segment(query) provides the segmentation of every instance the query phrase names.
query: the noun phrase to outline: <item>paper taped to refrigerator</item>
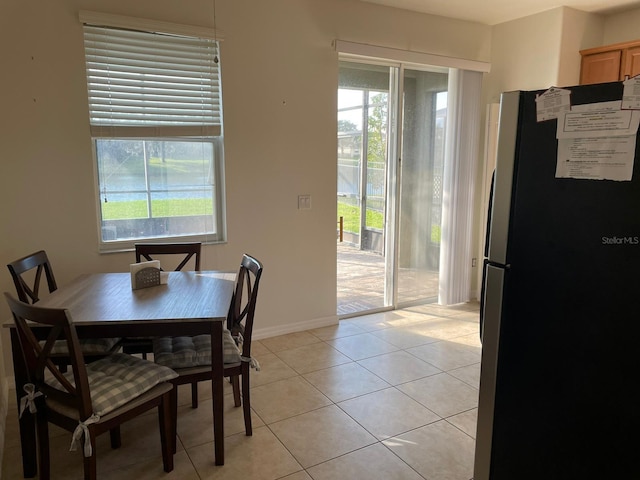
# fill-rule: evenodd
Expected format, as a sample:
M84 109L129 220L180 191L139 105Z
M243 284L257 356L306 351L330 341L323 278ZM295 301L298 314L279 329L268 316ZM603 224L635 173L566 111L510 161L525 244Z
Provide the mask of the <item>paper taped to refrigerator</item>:
M539 122L558 118L560 112L568 111L571 109L570 98L570 90L552 87L542 94L536 96L536 109L537 121Z
M569 178L599 180L630 181L632 177L637 133L640 120L640 111L620 111L621 101L574 106L571 112L564 112L559 116L557 132L558 144L558 152L556 178Z
M640 113L632 110L621 110L621 101L616 102L606 102L594 104L574 106L571 111L561 112L558 118L557 138L607 137L636 135L640 121Z
M623 96L621 108L626 109L640 109L640 75L632 78L628 79L623 82Z
M585 138L559 139L558 144L558 159L556 171L556 178L568 178L602 180L630 181L632 177L636 139L635 135L620 137L598 138L599 137Z

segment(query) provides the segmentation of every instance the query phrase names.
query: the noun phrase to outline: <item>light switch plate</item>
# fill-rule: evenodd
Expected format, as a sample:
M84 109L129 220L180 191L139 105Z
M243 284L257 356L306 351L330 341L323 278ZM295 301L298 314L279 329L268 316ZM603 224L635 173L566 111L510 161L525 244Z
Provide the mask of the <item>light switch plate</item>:
M304 210L311 209L311 196L309 195L299 195L298 198L298 209L300 210Z

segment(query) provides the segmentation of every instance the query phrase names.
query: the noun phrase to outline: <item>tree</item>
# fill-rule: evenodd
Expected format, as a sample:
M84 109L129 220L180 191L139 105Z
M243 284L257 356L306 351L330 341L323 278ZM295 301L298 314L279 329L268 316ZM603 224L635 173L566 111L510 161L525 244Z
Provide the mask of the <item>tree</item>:
M371 105L369 109L368 126L368 148L367 155L368 162L380 162L386 165L387 142L388 106L388 93L380 93L371 97Z
M337 131L340 132L353 132L357 131L357 125L354 123L348 120L338 120L337 125Z

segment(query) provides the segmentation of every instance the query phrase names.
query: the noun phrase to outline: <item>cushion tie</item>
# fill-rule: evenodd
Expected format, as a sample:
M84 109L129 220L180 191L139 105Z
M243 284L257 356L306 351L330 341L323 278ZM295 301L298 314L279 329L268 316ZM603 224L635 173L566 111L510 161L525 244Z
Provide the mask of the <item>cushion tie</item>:
M92 454L92 449L88 427L88 425L94 424L100 421L100 416L93 414L84 421L80 421L78 425L75 429L73 433L71 442L70 451L77 451L77 444L84 433L84 456L89 458Z
M253 368L257 371L260 371L260 365L256 358L250 357L246 357L242 356L240 357L242 362L248 362L251 368Z
M23 390L25 391L26 395L22 396L20 400L20 408L19 417L20 419L28 406L30 413L34 414L37 410L34 399L43 395L42 392L36 391L35 385L31 383L28 383L23 386Z

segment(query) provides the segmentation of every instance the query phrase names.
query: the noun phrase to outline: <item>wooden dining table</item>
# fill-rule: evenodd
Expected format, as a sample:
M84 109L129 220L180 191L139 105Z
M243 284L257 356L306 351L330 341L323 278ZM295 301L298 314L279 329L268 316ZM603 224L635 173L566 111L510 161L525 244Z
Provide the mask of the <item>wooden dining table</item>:
M102 273L81 275L70 283L59 288L49 296L40 300L37 306L67 309L71 315L79 338L150 337L210 334L212 349L212 377L214 452L216 465L224 465L223 392L223 365L222 332L232 298L236 273L210 271L194 272L169 272L168 283L132 291L130 273ZM24 474L26 478L35 477L37 468L34 415L25 414L20 421L20 431ZM17 401L24 395L23 386L28 380L15 328L10 324L5 324L10 328ZM34 329L39 337L46 338L46 327Z

